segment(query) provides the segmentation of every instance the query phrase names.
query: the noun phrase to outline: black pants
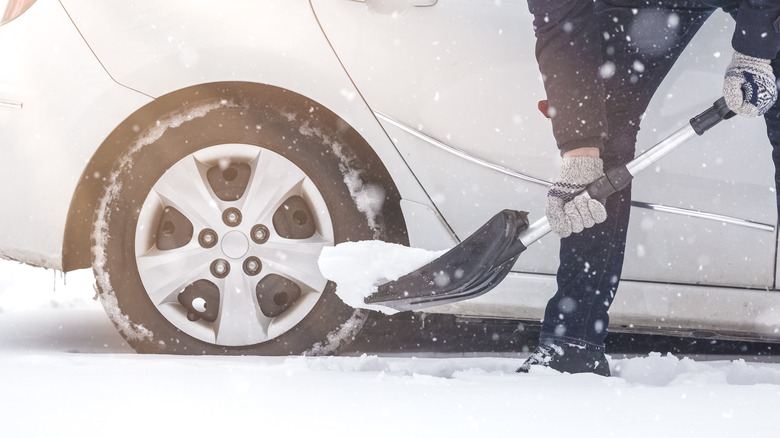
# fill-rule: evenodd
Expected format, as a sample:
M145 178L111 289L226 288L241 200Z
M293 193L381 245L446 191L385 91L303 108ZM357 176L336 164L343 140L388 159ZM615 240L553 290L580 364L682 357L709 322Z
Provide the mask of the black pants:
M658 87L686 46L715 9L704 1L654 0L652 8L640 0L596 0L596 8L602 32L609 32L609 37L602 46L604 62L614 64L614 75L605 80L608 136L602 156L605 169L633 160L640 118ZM630 209L631 186L607 199L606 206L608 217L605 222L561 240L560 263L557 275L558 291L547 304L540 339L541 344L566 342L594 349L603 349L609 321L608 310L615 297L622 271ZM765 115L770 141L773 147L772 157L776 168L775 178L780 215L780 150L780 102ZM780 78L780 58L771 62L776 76ZM739 1L722 7L733 14ZM730 47L724 47L724 51L730 53ZM636 23L641 19L648 23ZM674 26L662 26L670 22Z

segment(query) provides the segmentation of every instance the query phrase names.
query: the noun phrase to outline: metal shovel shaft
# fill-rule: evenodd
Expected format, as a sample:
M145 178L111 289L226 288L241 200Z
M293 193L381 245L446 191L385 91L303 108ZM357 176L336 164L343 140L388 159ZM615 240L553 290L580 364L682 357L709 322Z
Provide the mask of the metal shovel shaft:
M687 125L681 128L651 148L647 150L625 165L631 176L636 176L641 172L692 138L698 135L691 125Z

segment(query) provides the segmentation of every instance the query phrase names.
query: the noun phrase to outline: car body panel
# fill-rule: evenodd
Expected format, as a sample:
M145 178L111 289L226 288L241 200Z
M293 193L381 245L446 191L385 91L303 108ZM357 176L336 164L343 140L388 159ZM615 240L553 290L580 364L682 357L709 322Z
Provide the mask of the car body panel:
M25 70L5 68L0 72L0 100L9 103L20 102L23 108L8 104L0 108L0 124L7 135L8 159L18 164L1 175L4 186L16 189L4 192L6 205L14 206L1 220L0 254L4 257L41 267L62 269L65 220L75 188L90 158L115 127L157 96L203 82L271 77L265 82L302 93L318 99L360 130L392 172L405 199L430 207L430 202L348 79L319 32L306 2L262 2L265 11L256 11L258 16L274 16L269 12L277 8L297 12L299 18L309 24L308 42L295 45L297 52L275 53L262 63L245 63L248 52L227 50L232 34L223 34L224 27L211 28L212 32L199 31L214 38L214 57L204 59L215 66L191 72L192 65L181 63L193 53L182 55L180 45L160 45L157 51L147 49L170 29L143 20L141 25L121 15L113 15L123 26L104 26L112 21L98 14L109 14L113 11L128 12L121 7L156 10L154 2L118 2L114 5L73 0L60 3L51 1L36 2L23 16L0 28L0 51L9 65L23 66ZM272 27L252 27L256 34L250 40L266 40L265 45L279 42L267 38L286 28L279 21ZM224 8L227 23L241 16L241 6L260 4L255 2L233 2L234 8ZM429 228L450 232L436 214L419 221L430 220ZM145 43L135 45L133 32L147 27L155 31L147 33ZM323 73L316 82L307 77L310 68ZM265 68L259 73L258 64L277 66L274 74ZM101 23L95 31L81 23ZM301 34L293 25L289 40ZM114 48L98 44L106 41L118 45ZM157 23L163 20L159 15L148 18ZM41 29L46 29L47 38L40 38ZM19 199L25 199L26 209L22 209ZM134 63L115 63L130 58ZM171 13L172 9L163 9L158 13ZM103 178L107 175L82 175ZM52 46L49 35L57 42ZM146 55L149 61L138 61ZM258 60L263 52L258 48ZM32 179L36 184L24 184Z
M777 291L718 288L676 284L633 281L622 281L618 294L610 309L610 331L676 335L709 338L778 341L778 323L780 316ZM426 312L451 314L469 318L502 318L524 321L541 322L545 306L556 286L555 277L512 272L497 288L477 298L443 306L428 308Z
M327 107L356 129L371 145L391 174L404 199L430 206L430 201L415 179L349 79L321 31L307 0L278 0L268 1L234 0L220 3L218 7L206 0L190 1L181 0L161 2L143 1L133 2L115 1L91 2L83 0L61 0L93 51L113 77L124 85L155 97L177 90L205 83L231 81L266 84L290 90L314 100ZM438 217L430 217L428 227L447 233Z
M83 173L111 131L147 104L190 86L226 81L264 83L288 89L323 104L356 129L372 147L398 186L412 246L442 250L468 235L504 207L530 211L532 221L543 215L547 182L557 175L559 159L548 121L535 109L544 92L533 54L533 30L525 2L496 2L492 0L420 0L428 7L413 7L400 0L274 0L197 1L39 0L20 18L0 27L0 129L4 137L0 200L7 207L0 217L0 256L60 270L67 216L80 178L106 178ZM693 334L698 330L741 339L780 338L777 329L780 295L775 291L777 240L773 171L763 121L738 118L725 123L671 155L643 174L634 186L635 207L632 214L624 281L611 311L612 330ZM716 14L694 40L650 104L638 142L640 151L662 139L717 97L730 50L728 40L733 24L724 14ZM428 310L465 316L538 320L555 286L558 244L553 235L529 247L504 283L480 298Z
M356 2L312 0L317 14L336 52L372 108L406 126L483 161L503 167L518 174L550 181L557 173L558 154L547 122L536 109L536 102L545 96L534 59L532 18L523 2L495 2L487 0L452 0L427 8L410 8L386 14ZM776 212L769 144L763 129L740 119L674 153L635 183L635 199L644 204L676 207L671 212L636 208L630 234L625 279L766 288L774 286L774 227ZM391 132L392 138L458 237L466 237L500 209L512 208L531 211L532 221L544 213L544 187L448 154L417 137ZM686 123L688 117L717 99L727 56L715 56L717 46L727 52L729 32L721 32L722 26L732 26L723 13L704 28L655 98L644 120L639 149L647 148ZM515 271L553 273L557 266L557 244L546 244L531 257L522 256ZM765 224L762 230L689 217L693 210ZM725 243L730 249L729 257L720 256ZM386 91L389 83L395 88L393 94ZM708 97L702 90L713 90Z
M109 132L130 114L151 99L115 83L96 60L59 4L53 1L38 1L22 16L0 28L0 52L3 56L3 66L0 70L0 100L17 101L21 108L0 107L0 130L3 134L3 161L6 165L0 173L0 201L5 207L0 218L0 256L34 265L60 269L62 265L62 249L65 223L73 194L84 169L96 149ZM46 32L46 38L40 38L40 32Z

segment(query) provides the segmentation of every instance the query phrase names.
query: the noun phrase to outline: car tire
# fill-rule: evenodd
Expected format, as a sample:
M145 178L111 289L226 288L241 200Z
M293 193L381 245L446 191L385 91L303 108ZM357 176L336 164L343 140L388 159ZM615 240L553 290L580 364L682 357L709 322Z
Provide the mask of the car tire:
M213 93L202 93L144 126L133 125L124 152L118 159L96 211L93 232L93 266L101 301L111 320L132 347L142 353L274 355L335 353L354 339L366 320L367 312L346 306L335 294L335 285L324 278L316 265L320 248L346 241L380 239L404 243L406 235L395 189L383 168L365 154L368 146L359 134L324 107L284 90L272 89L261 96L226 87Z

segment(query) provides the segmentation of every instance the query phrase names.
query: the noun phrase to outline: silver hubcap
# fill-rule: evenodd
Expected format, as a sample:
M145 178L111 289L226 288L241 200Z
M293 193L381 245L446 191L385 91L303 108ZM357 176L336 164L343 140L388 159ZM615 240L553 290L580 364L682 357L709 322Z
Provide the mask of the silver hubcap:
M248 145L227 144L207 148L185 157L163 174L153 187L141 209L137 226L135 247L138 270L148 296L167 320L186 333L203 341L225 346L253 345L273 338L287 331L306 317L318 300L327 283L318 268L317 261L322 247L334 245L333 226L323 198L310 179L292 162L273 152ZM274 224L284 222L285 212L292 206L297 209L291 230L278 228ZM309 228L300 227L301 214Z

